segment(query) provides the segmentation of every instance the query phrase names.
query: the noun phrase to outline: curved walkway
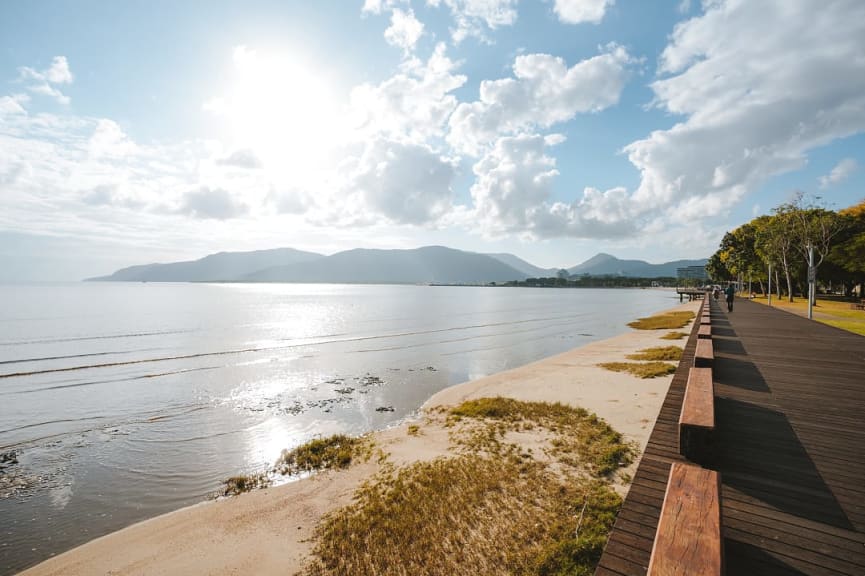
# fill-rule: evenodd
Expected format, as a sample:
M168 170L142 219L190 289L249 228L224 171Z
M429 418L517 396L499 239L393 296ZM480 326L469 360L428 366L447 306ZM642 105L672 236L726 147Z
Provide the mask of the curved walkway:
M713 454L706 467L720 471L722 481L722 521L727 575L865 575L865 338L776 309L739 299L732 314L717 303L712 304L716 425ZM697 330L693 330L627 497L595 575L645 575L671 463L682 459L678 452L678 418L688 370L692 362Z

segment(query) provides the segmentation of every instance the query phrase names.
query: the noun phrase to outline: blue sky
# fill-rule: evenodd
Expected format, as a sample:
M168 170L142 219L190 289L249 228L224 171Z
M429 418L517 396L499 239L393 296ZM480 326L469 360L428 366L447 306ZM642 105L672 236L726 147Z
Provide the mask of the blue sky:
M196 258L212 252L288 246L327 253L355 247L408 248L435 243L478 252L510 252L541 266L573 266L600 251L657 262L710 256L725 232L803 191L838 209L865 199L865 4L858 0L810 1L475 0L185 1L35 1L0 4L0 280L66 280L106 273L125 265Z

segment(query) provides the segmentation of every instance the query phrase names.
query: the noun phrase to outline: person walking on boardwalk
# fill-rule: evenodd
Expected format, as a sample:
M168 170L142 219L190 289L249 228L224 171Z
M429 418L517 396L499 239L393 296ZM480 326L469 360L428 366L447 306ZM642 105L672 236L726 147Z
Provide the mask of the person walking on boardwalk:
M727 304L728 312L733 312L733 303L735 292L734 284L730 283L725 290L726 300Z

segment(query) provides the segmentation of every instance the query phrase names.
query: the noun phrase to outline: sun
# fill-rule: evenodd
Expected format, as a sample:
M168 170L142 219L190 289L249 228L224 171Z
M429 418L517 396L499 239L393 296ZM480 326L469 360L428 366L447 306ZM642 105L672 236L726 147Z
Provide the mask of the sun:
M236 47L233 55L234 73L226 96L211 103L210 108L225 117L230 129L233 147L252 150L271 174L276 175L282 174L296 180L321 168L329 150L338 143L339 112L332 89L324 74L316 70L298 53L285 52L264 54L243 46Z

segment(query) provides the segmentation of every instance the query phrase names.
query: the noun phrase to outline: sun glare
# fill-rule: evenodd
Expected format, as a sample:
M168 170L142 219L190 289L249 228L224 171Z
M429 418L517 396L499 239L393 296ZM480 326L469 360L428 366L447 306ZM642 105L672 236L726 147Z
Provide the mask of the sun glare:
M235 49L234 56L235 74L228 98L220 103L221 112L226 116L231 128L235 147L252 149L262 161L266 169L275 175L291 175L295 178L306 176L320 167L328 151L336 142L336 129L338 125L338 111L332 89L322 74L316 71L299 55L287 54L263 54L242 46Z

